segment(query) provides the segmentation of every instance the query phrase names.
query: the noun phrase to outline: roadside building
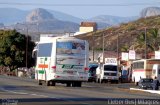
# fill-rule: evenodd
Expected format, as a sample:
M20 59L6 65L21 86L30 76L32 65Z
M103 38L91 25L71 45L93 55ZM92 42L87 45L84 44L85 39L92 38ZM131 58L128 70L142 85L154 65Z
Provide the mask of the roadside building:
M90 32L96 31L97 29L97 23L95 22L81 22L79 29L79 32L77 32L73 35L78 35Z

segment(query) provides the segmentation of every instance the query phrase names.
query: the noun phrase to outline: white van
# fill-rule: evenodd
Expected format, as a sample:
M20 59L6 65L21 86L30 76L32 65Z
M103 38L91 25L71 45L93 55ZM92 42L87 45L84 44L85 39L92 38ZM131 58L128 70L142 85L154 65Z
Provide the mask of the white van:
M115 81L117 84L119 81L119 73L118 69L117 65L118 67L117 62L117 58L105 58L105 64L99 64L99 65L96 70L96 82L101 83L104 81L112 81L110 82Z

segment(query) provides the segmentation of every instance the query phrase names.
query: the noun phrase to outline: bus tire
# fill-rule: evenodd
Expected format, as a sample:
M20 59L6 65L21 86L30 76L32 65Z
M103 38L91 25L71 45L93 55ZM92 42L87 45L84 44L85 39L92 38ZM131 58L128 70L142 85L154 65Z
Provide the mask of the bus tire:
M71 83L69 82L67 83L66 84L67 87L71 87Z
M55 86L56 84L56 82L55 81L51 81L51 86Z
M96 82L99 83L99 78L98 79L97 77Z
M42 85L42 81L40 80L38 80L38 85Z
M82 83L83 82L77 82L77 87L81 87Z
M83 82L72 82L72 87L81 87L82 83Z
M72 82L71 85L72 83L72 87L76 87L76 82Z
M47 86L55 86L55 82L51 81L46 81L45 84Z

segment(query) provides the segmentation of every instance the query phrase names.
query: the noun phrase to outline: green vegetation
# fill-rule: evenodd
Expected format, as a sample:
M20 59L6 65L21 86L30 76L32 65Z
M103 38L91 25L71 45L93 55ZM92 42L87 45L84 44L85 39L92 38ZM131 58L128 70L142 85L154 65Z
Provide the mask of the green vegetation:
M112 51L117 51L117 40L119 40L118 43L119 51L129 51L130 49L134 50L132 49L136 50L137 53L144 53L145 47L145 28L146 30L147 48L147 52L151 52L159 49L160 41L158 31L160 28L160 16L152 16L154 17L141 18L135 21L134 21L127 23L123 23L119 26L115 26L107 28L103 30L99 30L96 32L92 32L85 34L77 36L79 38L83 39L88 40L91 49L93 44L95 50L98 50L102 48L102 36L104 33L104 43L105 47L104 49ZM93 33L95 37L96 36L100 36L94 38L94 45L93 43ZM109 40L111 44L107 44L108 42ZM118 37L119 35L119 39Z
M11 71L12 71L18 68L19 67L25 67L26 61L26 47L27 49L27 58L28 62L26 63L31 62L27 65L28 67L32 66L33 60L32 62L31 54L35 44L33 43L35 42L32 42L30 37L28 36L26 37L25 35L21 34L15 30L0 30L0 66L8 67L10 70ZM28 44L27 46L25 45Z
M123 52L128 52L129 50L129 46L126 44L120 48L120 51Z
M154 28L152 29L147 30L146 28L146 32L141 32L137 38L137 39L131 47L133 47L134 50L138 52L142 52L141 53L145 51L145 47L147 51L147 52L151 52L155 51L159 49L160 41L160 37L158 31L160 29L156 28Z

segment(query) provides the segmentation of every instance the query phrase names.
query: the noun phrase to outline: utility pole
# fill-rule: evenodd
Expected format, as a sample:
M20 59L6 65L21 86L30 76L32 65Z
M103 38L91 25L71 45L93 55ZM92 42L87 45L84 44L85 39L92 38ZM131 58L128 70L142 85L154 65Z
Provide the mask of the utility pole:
M147 59L147 39L146 30L146 26L145 28L145 59Z
M40 37L39 28L39 23L37 21L37 28L38 38L40 41ZM37 38L36 39L37 41Z
M94 62L94 32L93 30L92 39L92 59Z
M117 39L117 61L120 61L118 60L119 58L119 34L118 32Z
M117 39L117 69L119 72L119 34L118 32Z
M103 50L102 55L103 59L102 57L103 61L104 64L104 32L103 34L103 38L102 36L103 44L102 49L103 47L102 52Z
M27 29L26 42L26 68L28 68L28 27L27 25Z
M25 63L26 69L28 66L28 27L27 23L17 23L18 26L18 24L21 25L25 26L24 31L24 33L26 33L26 42L25 45L26 43L25 54L26 59ZM15 26L15 28L16 28L16 27ZM26 31L27 32L25 32L25 31Z

